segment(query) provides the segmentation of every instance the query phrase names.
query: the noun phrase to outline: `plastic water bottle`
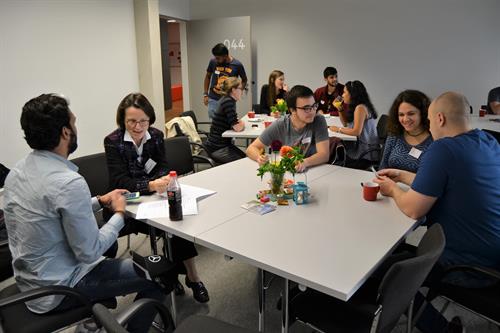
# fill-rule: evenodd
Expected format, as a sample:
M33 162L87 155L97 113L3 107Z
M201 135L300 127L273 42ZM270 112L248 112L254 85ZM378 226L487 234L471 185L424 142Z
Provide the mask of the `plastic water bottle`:
M169 208L169 217L171 221L179 221L183 219L182 205L181 188L177 178L177 174L176 171L170 171L169 175L170 177L170 181L167 187L167 192Z

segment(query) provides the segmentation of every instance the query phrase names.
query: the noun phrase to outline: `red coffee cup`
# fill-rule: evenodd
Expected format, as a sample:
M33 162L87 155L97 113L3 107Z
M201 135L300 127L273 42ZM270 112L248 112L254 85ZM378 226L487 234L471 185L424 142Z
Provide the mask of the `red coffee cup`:
M254 111L250 111L247 113L248 117L249 118L255 118L255 112Z
M380 190L380 186L376 183L372 182L364 182L363 184L362 182L363 188L363 198L368 201L376 201L377 199L377 194Z
M479 112L479 117L484 117L486 114L486 110L484 109L480 109Z
M264 121L264 125L266 129L267 128L273 123L270 121Z

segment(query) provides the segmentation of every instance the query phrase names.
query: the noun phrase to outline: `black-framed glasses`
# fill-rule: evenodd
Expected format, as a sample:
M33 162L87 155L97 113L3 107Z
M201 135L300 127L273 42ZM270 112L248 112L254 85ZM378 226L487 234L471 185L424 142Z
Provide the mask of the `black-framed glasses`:
M127 125L131 127L135 127L138 123L140 126L140 127L144 127L148 125L149 123L149 119L144 119L140 120L128 119L130 120L126 120Z
M317 103L312 104L314 105L306 105L301 107L297 106L296 109L300 109L306 112L310 112L315 111L318 107L319 104Z

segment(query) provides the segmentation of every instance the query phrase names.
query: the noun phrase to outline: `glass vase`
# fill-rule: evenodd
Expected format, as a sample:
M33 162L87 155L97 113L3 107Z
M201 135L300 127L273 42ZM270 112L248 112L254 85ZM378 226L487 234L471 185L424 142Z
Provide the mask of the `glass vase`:
M271 181L270 185L271 189L271 194L275 196L278 196L283 194L284 193L283 186L284 173L271 173Z

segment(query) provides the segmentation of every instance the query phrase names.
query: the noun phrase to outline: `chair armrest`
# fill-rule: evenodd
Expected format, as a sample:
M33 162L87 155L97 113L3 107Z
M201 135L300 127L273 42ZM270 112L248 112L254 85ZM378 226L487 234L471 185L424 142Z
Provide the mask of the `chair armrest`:
M117 333L128 333L128 331L116 321L116 319L110 311L106 307L98 303L93 306L92 310L95 319L98 324L106 329L106 331Z
M205 162L209 164L210 164L211 167L215 167L215 163L211 158L204 156L196 155L192 157L194 158L193 159L194 163L201 163Z
M144 298L136 301L117 315L116 320L120 325L125 325L139 312L146 307L153 307L158 313L165 326L165 331L169 331L166 329L169 327L175 328L175 325L168 309L160 302L156 300Z
M472 272L479 273L488 277L490 277L500 281L500 272L491 268L482 267L478 266L464 265L456 265L454 266L448 267L443 273L441 278L452 272L462 271L465 272Z
M72 288L64 286L48 286L27 291L23 292L4 298L0 300L0 308L3 307L17 304L26 302L30 300L37 299L41 297L53 295L62 295L75 298L84 306L91 310L91 303L84 295Z
M199 135L203 135L207 137L208 137L209 133L209 132L202 130L198 129L197 131Z

